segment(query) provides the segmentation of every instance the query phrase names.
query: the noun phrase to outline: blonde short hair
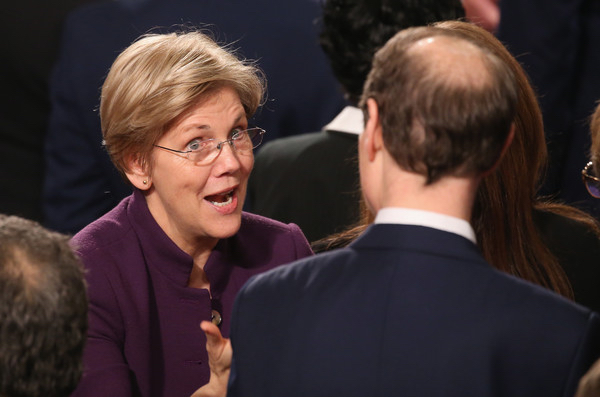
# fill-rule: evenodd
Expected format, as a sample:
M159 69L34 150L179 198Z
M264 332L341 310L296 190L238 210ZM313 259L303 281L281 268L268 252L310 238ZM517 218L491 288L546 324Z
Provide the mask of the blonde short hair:
M104 143L113 162L122 174L128 171L127 158L134 154L140 163L150 165L150 156L153 146L168 129L191 107L201 99L211 94L215 89L225 86L232 87L238 94L249 119L261 104L265 88L265 82L262 72L251 62L242 60L201 32L194 31L163 34L150 34L143 36L122 52L114 62L102 88L100 112Z

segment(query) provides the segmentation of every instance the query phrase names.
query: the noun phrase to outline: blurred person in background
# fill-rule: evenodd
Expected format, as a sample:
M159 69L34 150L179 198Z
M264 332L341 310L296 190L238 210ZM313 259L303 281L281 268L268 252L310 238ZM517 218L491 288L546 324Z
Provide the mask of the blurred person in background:
M13 216L0 215L0 395L4 397L67 397L74 390L82 374L82 358L86 337L88 305L83 269L79 260L69 245L68 237L45 229L36 222Z
M3 39L0 45L0 109L0 184L2 188L0 196L0 213L11 214L42 222L42 189L44 173L44 143L51 106L49 99L49 82L52 67L58 56L62 25L68 13L76 7L94 0L58 0L52 1L20 0L3 2L0 17L0 35Z
M500 0L460 0L465 10L466 16L469 21L474 23L492 33L495 33L500 22L500 8L499 6Z
M600 219L600 204L588 195L580 180L581 167L587 160L590 145L588 119L594 110L596 101L600 96L600 51L600 2L596 0L501 0L499 4L501 17L497 32L497 36L524 67L539 97L544 120L546 139L549 150L548 171L540 192L589 212Z
M596 199L600 199L600 178L598 178L600 168L598 164L600 161L600 105L597 106L590 120L590 129L591 141L590 160L586 165L582 171L582 176L584 184L590 196ZM581 379L575 397L595 397L600 396L600 360L598 360L586 374ZM598 282L598 278L594 281Z

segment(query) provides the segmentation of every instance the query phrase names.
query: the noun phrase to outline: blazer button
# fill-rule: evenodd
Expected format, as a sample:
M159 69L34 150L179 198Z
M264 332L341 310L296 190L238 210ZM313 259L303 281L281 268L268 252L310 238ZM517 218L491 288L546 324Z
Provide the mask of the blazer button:
M216 325L219 326L221 325L222 321L222 317L220 313L216 310L213 309L211 312L211 322Z

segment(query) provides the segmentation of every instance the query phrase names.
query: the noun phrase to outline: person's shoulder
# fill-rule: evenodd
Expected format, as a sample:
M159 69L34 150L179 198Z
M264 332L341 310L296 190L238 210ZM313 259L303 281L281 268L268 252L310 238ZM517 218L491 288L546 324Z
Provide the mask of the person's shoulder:
M87 252L100 251L116 244L122 244L126 243L125 237L131 230L131 226L126 215L127 208L131 202L131 197L127 197L119 203L116 207L85 227L71 238L71 245L78 253L82 254Z
M282 239L290 239L296 241L296 244L308 245L305 237L299 226L294 223L285 223L253 213L243 212L241 226L237 234L241 238L245 240L263 241L272 246Z
M350 134L332 133L328 131L302 134L278 139L268 142L257 154L255 158L255 167L250 179L256 179L257 175L267 174L272 177L276 175L289 177L290 173L303 177L312 178L315 172L321 171L330 164L340 164L356 156L357 136Z
M537 210L533 213L534 223L538 229L543 240L550 250L558 259L562 267L568 272L572 269L578 269L577 274L573 274L574 277L579 277L585 273L593 277L598 276L597 271L597 267L593 265L597 260L600 255L600 239L597 228L594 222L593 218L583 220L575 217L549 211Z
M319 284L326 282L325 279L332 276L338 275L339 264L347 263L349 258L352 254L351 249L343 248L324 253L299 259L284 266L279 267L260 274L253 277L247 282L244 288L244 294L252 294L257 292L264 293L273 292L276 296L281 290L292 291L306 291L314 287L318 281Z
M538 285L534 285L515 277L511 284L516 287L496 292L505 295L496 302L486 302L486 306L493 315L494 332L497 338L509 341L525 341L532 356L542 355L557 363L561 361L574 363L579 362L587 365L591 364L590 358L596 359L600 353L600 346L597 342L600 338L600 319L597 313L589 309ZM488 297L488 301L494 300ZM540 335L544 336L539 340Z
M322 130L318 132L313 132L300 134L279 138L266 142L257 153L256 158L258 160L268 157L285 157L290 153L297 153L302 152L318 144L328 137Z
M288 224L267 217L247 212L242 212L242 220L240 232L245 233L268 233L266 234L294 233L300 230L297 225L292 223Z
M246 212L243 212L241 226L237 234L237 240L247 245L270 247L270 251L286 257L293 254L303 257L312 253L308 242L299 226L293 223L288 224L262 216ZM285 251L294 251L289 253Z
M259 268L263 271L276 267L313 254L309 244L299 227L294 224L285 224L265 217L243 212L241 226L238 232L230 238L222 241L231 256L240 258L237 262L238 266L245 268Z
M499 312L513 313L524 316L533 323L540 324L548 324L558 321L563 321L567 324L584 326L589 320L592 315L593 311L566 298L548 289L515 276L493 269L494 276L489 279L487 285L489 294L488 299L490 306L500 308Z
M592 238L594 242L600 243L593 226L588 221L586 222L573 215L565 214L558 212L551 207L548 209L534 209L533 216L534 221L541 233L543 237L550 245L559 244L566 239L571 240L575 238L579 240L584 237L588 238ZM593 218L586 213L581 215L577 210L577 215Z

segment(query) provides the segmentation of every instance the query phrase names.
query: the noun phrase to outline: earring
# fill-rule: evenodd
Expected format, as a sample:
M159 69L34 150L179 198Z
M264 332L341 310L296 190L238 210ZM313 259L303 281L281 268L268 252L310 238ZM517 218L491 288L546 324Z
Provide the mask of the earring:
M148 184L148 181L147 180L143 180L143 184L146 185Z

